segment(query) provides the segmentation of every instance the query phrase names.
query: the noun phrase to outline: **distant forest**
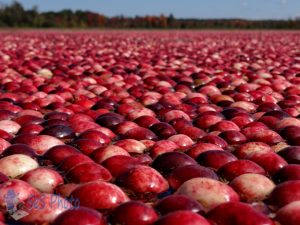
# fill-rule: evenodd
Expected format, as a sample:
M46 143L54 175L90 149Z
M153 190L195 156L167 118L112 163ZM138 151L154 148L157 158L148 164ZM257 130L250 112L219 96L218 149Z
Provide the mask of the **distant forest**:
M39 12L37 7L27 10L18 2L13 2L11 5L0 5L0 27L7 28L13 27L20 28L101 28L118 29L122 28L131 29L129 28L138 29L140 28L145 29L300 29L300 19L286 20L255 20L233 19L186 19L176 18L172 15L148 16L127 17L121 16L109 17L95 12L78 10L74 11L68 9L57 12Z

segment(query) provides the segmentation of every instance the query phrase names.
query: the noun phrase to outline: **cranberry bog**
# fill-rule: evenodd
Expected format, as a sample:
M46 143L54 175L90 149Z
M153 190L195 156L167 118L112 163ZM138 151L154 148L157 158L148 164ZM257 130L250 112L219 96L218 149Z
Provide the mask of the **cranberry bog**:
M300 225L300 33L295 31L93 31L59 31L31 30L27 31L2 31L0 38L0 224L111 225Z

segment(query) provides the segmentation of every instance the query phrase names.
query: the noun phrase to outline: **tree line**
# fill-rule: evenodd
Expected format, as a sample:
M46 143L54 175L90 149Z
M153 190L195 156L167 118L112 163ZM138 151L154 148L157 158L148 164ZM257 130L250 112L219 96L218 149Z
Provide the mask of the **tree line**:
M300 19L290 20L255 20L233 19L185 19L175 18L172 14L167 16L163 15L157 16L146 16L126 17L122 16L108 17L104 15L90 11L86 11L78 10L74 11L67 9L56 12L51 11L47 12L39 12L36 6L31 9L26 9L18 2L14 2L9 5L2 5L0 8L0 27L36 28L117 28L136 29L140 28L151 29L300 29Z

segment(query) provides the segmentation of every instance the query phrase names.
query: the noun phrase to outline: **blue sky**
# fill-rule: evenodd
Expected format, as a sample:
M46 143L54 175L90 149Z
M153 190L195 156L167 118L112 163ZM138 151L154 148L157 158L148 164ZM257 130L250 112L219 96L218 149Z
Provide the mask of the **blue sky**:
M78 9L89 10L102 13L109 16L121 15L122 14L126 16L145 15L158 15L162 13L166 15L173 13L176 17L195 18L236 18L259 19L283 19L292 18L300 16L300 0L18 0L27 8L31 8L33 5L37 5L40 11L52 10L57 11L62 9L69 8L74 10ZM0 0L2 3L9 3L13 0Z

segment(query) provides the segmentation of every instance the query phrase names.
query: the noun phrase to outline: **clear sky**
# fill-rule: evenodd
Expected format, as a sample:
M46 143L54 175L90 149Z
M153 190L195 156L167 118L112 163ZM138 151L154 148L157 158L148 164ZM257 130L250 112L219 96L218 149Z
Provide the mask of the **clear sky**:
M177 17L194 18L236 18L259 19L286 19L300 16L300 0L19 0L25 8L30 8L34 5L36 5L40 11L49 11L47 10L57 11L68 8L74 10L78 9L85 10L90 10L96 12L102 13L108 16L123 15L127 16L144 15L159 15L162 13L166 15L173 13L173 15ZM0 0L3 3L9 3L13 0Z

